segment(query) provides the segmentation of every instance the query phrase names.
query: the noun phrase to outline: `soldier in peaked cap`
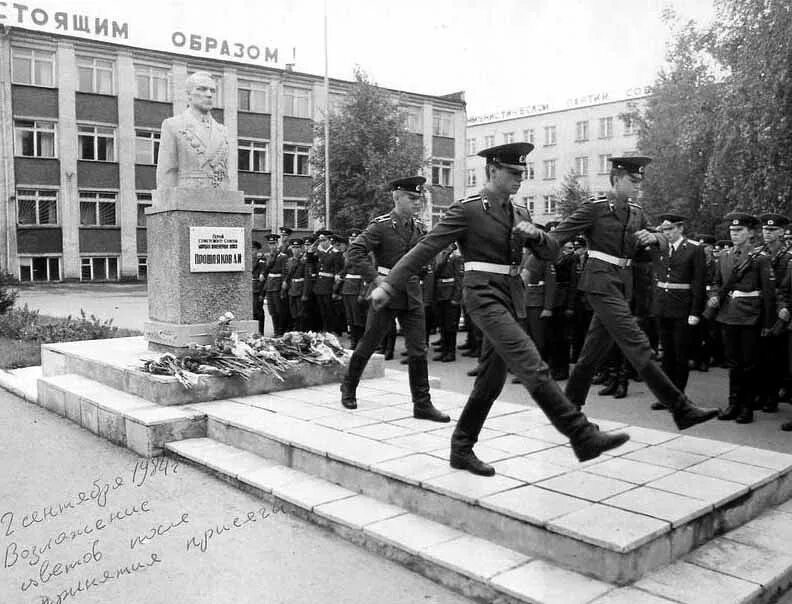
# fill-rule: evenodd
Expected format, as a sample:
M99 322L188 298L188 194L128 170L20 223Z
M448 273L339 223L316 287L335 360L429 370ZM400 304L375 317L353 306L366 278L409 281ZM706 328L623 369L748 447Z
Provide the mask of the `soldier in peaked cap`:
M729 370L729 404L718 417L722 420L735 420L739 423L749 423L753 421L753 407L758 391L758 370L760 337L768 333L776 318L775 281L769 258L753 246L752 239L759 222L753 215L742 213L732 213L726 217L729 223L729 233L734 246L719 255L715 276L714 291L707 304L709 311L721 327L726 364Z
M706 291L704 248L696 241L685 237L684 228L686 218L680 215L668 213L658 216L661 223L658 228L668 240L668 247L664 250L652 248L653 280L654 284L653 313L658 323L660 340L663 350L662 368L677 388L684 393L688 381L689 373L689 360L693 330L699 323L704 308ZM652 409L664 409L665 405L658 401L652 405Z
M357 408L356 389L366 364L378 345L390 331L395 317L399 320L406 341L409 381L413 404L413 417L447 423L451 418L434 407L431 401L426 353L425 318L422 292L418 274L428 263L428 259L410 275L405 290L383 307L369 307L365 332L355 348L341 386L342 406L351 409ZM420 241L426 232L423 223L415 217L421 210L425 178L420 175L392 180L388 186L394 202L393 210L374 219L349 247L348 260L349 268L370 283L379 283L403 256ZM372 253L375 261L370 261Z
M677 427L682 430L717 416L717 409L702 409L693 404L652 360L653 352L648 338L629 309L633 286L632 260L639 248L658 245L661 251L668 249L668 241L664 235L647 231L648 220L642 208L631 201L637 194L650 158L641 156L609 158L612 165L610 173L611 193L584 203L559 225L549 236L561 243L571 240L578 234L584 233L589 243L588 258L578 287L586 293L594 314L582 351L566 385L566 392L572 402L579 406L584 405L597 366L614 341L660 402L670 409Z
M401 296L415 274L441 250L457 240L464 263L463 298L473 321L480 327L484 338L478 373L473 388L452 435L450 461L452 467L491 477L496 470L476 456L473 449L492 405L501 392L509 369L517 376L556 428L570 440L575 453L581 461L593 458L628 441L628 434L603 433L570 402L553 380L533 341L520 327L519 321L525 318L524 285L518 271L524 248L529 246L539 258L552 261L558 255L558 245L532 223L528 208L512 204L510 198L519 188L526 162L524 157L534 148L530 143L515 143L484 150L479 155L485 157L487 182L480 193L451 205L434 229L397 263L371 295L371 304L376 310Z
M766 337L761 339L760 350L760 378L761 389L756 406L769 413L778 411L779 392L788 373L788 348L787 344L789 337L786 327L790 320L789 299L788 293L789 285L787 277L792 257L789 247L784 240L784 233L790 221L786 216L774 213L769 213L759 216L764 242L764 252L770 260L770 265L775 279L777 306L774 329Z

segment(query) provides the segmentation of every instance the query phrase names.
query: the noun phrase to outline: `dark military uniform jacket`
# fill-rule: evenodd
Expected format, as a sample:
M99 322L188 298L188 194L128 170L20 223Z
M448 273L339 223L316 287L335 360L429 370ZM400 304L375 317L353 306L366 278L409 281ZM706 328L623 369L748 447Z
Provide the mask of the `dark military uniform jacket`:
M253 294L261 294L263 283L260 279L260 275L264 274L266 271L268 259L266 254L259 258L255 257L253 258L252 277L252 288Z
M460 303L462 298L462 284L464 273L464 264L461 256L448 249L440 252L435 261L435 291L434 298L436 302L445 302L449 301Z
M360 296L364 294L365 290L365 281L361 275L350 267L349 257L349 251L347 250L344 261L344 265L339 275L341 282L340 290L339 291L341 295L353 295Z
M572 310L574 309L579 273L577 254L571 253L569 254L562 254L555 264L555 277L556 281L555 292L552 303L552 309L559 309Z
M789 279L790 269L792 269L792 252L786 250L786 242L783 242L777 252L764 251L764 254L769 258L772 272L773 270L776 286L776 299L777 307L779 311L784 308L789 308L790 303L790 287L792 284Z
M706 292L706 261L703 249L698 243L683 237L676 248L672 253L673 246L669 242L667 250L657 251L653 254L653 274L654 280L653 313L656 317L681 319L691 316L700 316L704 308Z
M292 258L289 260L286 277L287 289L289 297L301 297L306 296L310 293L311 289L310 268L309 270L306 254L304 254L299 258Z
M469 197L450 206L441 220L390 273L385 280L386 284L397 291L403 290L409 278L451 242L457 241L465 265L463 299L466 306L470 311L494 301L503 305L519 318L525 318L524 295L524 286L518 270L524 247L529 247L538 258L553 260L558 256L559 245L542 231L537 239L529 240L512 230L518 222L532 219L527 207L490 198L489 192L484 188L480 194ZM512 269L508 275L479 270L469 270L467 265L471 262L483 262L508 266Z
M750 266L744 272L742 276L730 289L730 294L725 296L716 316L718 322L729 325L755 325L766 328L771 328L776 318L775 281L770 261L766 255L758 254L754 256L744 251L738 262L739 267L745 262L750 262ZM722 251L718 257L713 294L717 297L728 282L735 267L735 255L737 247Z
M313 293L317 295L333 295L336 278L343 268L344 262L343 253L337 251L332 248L329 248L325 251L318 250L314 253L310 253L309 262L314 264L314 270L316 277L313 286Z
M601 252L617 258L632 260L639 245L634 233L647 227L648 221L645 213L639 205L632 203L621 203L611 196L586 201L568 217L561 222L548 236L562 244L572 239L580 233L584 234L588 243L588 258L583 269L578 286L580 290L590 293L625 297L629 300L632 296L633 278L631 266L623 267L594 257L593 252ZM660 243L661 248L667 245L665 238L661 236Z
M531 254L526 258L522 274L525 287L525 307L530 308L538 308L551 310L556 293L556 272L554 262L540 259Z
M362 275L368 283L374 283L379 275L385 275L410 250L417 244L426 233L423 223L415 218L401 218L394 210L389 213L375 218L349 247L348 258L350 269ZM387 305L391 308L403 310L409 308L423 307L423 294L418 274L424 270L431 258L430 256L423 264L408 275L399 295L393 296ZM369 252L373 253L374 262L370 256Z
M264 288L264 292L280 292L285 275L289 258L289 255L279 249L272 254L270 261L265 272L265 276L266 280Z

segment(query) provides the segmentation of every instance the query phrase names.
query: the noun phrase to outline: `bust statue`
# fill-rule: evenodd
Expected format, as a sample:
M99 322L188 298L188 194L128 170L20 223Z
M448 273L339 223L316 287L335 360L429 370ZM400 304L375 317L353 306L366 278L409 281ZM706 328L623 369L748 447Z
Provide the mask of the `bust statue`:
M186 83L189 106L184 112L163 121L162 126L156 177L158 190L177 187L190 189L210 187L217 189L228 189L227 165L229 150L228 138L224 126L215 121L211 114L216 87L211 74L199 71L188 77Z

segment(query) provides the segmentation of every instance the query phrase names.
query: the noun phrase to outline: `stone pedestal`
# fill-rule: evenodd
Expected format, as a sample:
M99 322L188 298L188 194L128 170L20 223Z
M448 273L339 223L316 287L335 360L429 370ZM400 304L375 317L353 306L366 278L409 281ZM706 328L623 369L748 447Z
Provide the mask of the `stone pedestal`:
M192 343L209 344L215 338L218 316L230 311L236 319L231 325L243 337L256 332L258 323L252 318L251 247L252 208L244 204L242 192L211 189L175 189L156 191L154 205L146 210L147 219L149 320L144 325L144 332L150 349L177 352ZM205 243L198 249L196 235L199 229L205 237L213 228L221 235L231 229L242 236L240 241L229 240L228 248L221 238L213 244ZM191 250L191 227L194 231Z

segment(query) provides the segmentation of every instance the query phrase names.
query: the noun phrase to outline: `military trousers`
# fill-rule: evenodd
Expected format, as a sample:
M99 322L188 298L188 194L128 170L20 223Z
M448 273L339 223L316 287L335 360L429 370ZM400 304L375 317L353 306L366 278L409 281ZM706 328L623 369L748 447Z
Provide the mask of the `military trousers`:
M463 450L475 444L493 404L501 392L507 377L507 371L511 371L529 391L533 392L551 381L548 365L544 362L534 342L524 329L509 307L493 299L483 304L469 304L468 313L474 324L480 329L482 336L482 350L479 358L478 373L471 393L461 414L452 438L452 449Z
M288 298L290 316L292 320L293 328L298 331L305 331L304 320L304 303L302 299L302 295L295 295Z
M538 350L542 358L547 361L549 357L548 338L548 332L550 325L550 319L541 317L542 307L526 307L526 317L525 321L526 329L534 344Z
M659 317L657 321L659 332L660 343L663 349L662 368L677 388L684 392L688 381L689 373L688 362L690 358L693 329L687 322L687 317L677 318Z
M730 400L734 401L740 408L752 408L755 398L758 393L761 329L758 325L731 325L721 324L725 361L729 371Z
M760 382L762 387L760 393L766 402L778 401L778 393L787 376L787 341L788 335L785 330L781 335L769 335L761 339L761 362L760 367L761 375Z
M287 301L282 297L280 291L267 291L265 294L269 313L272 318L274 334L276 336L281 336L288 327L289 316L288 305Z
M585 404L594 373L611 346L615 342L628 361L639 374L652 362L652 350L647 335L639 326L636 317L631 313L629 304L623 295L587 293L587 300L594 314L578 360L573 369L566 386L566 394L574 404L581 406ZM666 383L660 384L662 393L648 384L659 401L672 408L682 394L663 373L662 378Z
M425 319L423 306L419 305L414 308L406 309L394 309L388 306L377 311L370 307L368 312L365 331L357 345L354 352L368 360L375 351L385 336L389 334L394 324L394 318L398 318L405 341L408 358L426 358L426 352Z

